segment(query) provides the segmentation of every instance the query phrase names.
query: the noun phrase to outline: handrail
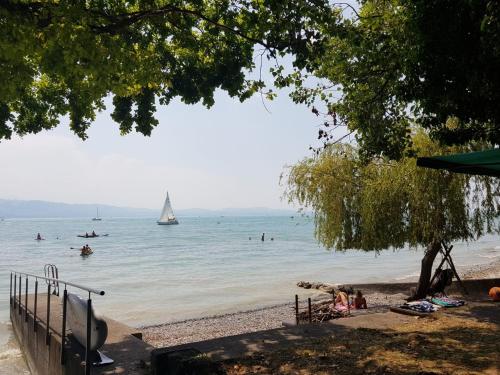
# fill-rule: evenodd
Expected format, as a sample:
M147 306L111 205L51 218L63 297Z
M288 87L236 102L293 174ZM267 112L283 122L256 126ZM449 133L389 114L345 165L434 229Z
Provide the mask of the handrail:
M33 277L37 279L41 279L53 282L57 282L66 285L64 286L68 285L90 292L88 293L92 293L103 296L105 293L105 291L86 287L79 285L75 283L68 282L60 279L49 278L28 273L11 270L10 272L14 273L15 274L28 276Z

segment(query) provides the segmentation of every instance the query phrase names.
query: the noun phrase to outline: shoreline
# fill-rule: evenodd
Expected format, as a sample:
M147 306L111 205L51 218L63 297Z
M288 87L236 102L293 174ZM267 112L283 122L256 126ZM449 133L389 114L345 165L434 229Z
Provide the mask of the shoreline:
M202 317L152 325L144 325L139 327L142 331L144 341L156 347L166 347L223 337L283 327L283 321L291 321L295 319L294 302L290 302L260 307L255 309ZM458 270L460 277L465 280L472 279L500 278L500 259L487 264L482 264L463 267ZM365 293L369 307L368 311L373 311L391 305L403 304L406 295L402 293L380 292ZM315 296L312 297L313 301L328 300L328 294L316 291ZM299 306L300 310L306 309L307 301L301 300Z
M135 328L146 329L164 326L167 325L176 325L181 324L188 323L192 321L199 321L224 318L236 315L248 313L256 313L276 308L279 308L287 306L292 306L293 308L293 303L276 303L278 304L266 305L254 309L242 310L218 314L215 314L204 316L192 318L164 323L148 324L139 325Z

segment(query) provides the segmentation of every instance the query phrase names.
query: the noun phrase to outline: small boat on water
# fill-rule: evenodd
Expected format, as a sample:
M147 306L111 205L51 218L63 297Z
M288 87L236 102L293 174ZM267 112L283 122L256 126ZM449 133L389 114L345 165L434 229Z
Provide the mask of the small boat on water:
M157 222L158 225L174 225L179 224L173 212L170 201L168 192L167 190L167 195L165 201L160 219Z
M96 217L92 218L92 221L99 221L103 220L99 217L99 210L97 207L97 210Z
M77 237L84 238L90 238L105 237L109 236L109 234L105 234L101 235L95 234L97 235L77 235Z
M81 254L79 255L84 256L88 256L92 254L93 254L93 250L89 247L88 246L84 246L81 250Z

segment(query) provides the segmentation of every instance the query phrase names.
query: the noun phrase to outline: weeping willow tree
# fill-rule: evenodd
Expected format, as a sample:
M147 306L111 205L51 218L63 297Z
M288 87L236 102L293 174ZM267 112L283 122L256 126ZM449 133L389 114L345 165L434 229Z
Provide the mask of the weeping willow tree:
M452 241L471 241L486 233L500 232L500 225L496 219L500 213L500 179L459 174L416 167L416 156L439 155L463 151L463 147L444 147L431 140L424 131L417 131L413 137L411 149L406 151L408 156L396 161L381 159L362 160L355 146L344 144L330 145L315 157L305 159L289 168L286 178L286 188L285 195L290 201L315 210L315 233L317 240L327 248L342 251L353 249L378 252L384 249L399 249L407 246L425 249L418 286L413 297L418 298L425 297L429 286L433 263L443 244Z

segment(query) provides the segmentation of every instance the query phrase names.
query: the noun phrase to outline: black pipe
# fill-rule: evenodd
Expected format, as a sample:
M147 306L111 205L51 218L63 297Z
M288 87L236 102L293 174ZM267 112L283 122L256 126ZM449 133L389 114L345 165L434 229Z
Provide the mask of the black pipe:
M311 298L308 298L308 315L309 323L312 323L311 305Z
M17 281L17 277L14 273L14 285L13 292L14 290L13 299L13 307L15 311L16 308L16 297Z
M35 333L37 330L37 300L38 284L38 280L36 280L35 283L35 287L34 304L34 308L33 329Z
M25 283L26 281L25 290L25 322L29 321L28 320L28 279L26 276Z
M18 287L19 289L18 293L19 291L18 299L19 297L18 306L18 310L20 316L22 314L21 305L22 300L21 297L22 297L21 295L22 279L20 274L19 276L19 283Z
M66 325L67 305L67 291L68 290L64 289L63 298L63 314L62 321L61 342L61 364L64 365L65 363L65 345L66 329Z
M299 325L299 300L298 295L295 295L295 311L296 321L296 325Z
M47 289L47 308L46 327L46 345L49 345L50 343L50 299L51 291L50 292L51 286L52 285L48 284Z
M91 373L91 364L92 364L90 356L91 336L91 319L92 301L90 298L90 291L89 293L89 297L87 303L87 327L86 325L87 331L86 341L85 356L85 375L90 375Z

